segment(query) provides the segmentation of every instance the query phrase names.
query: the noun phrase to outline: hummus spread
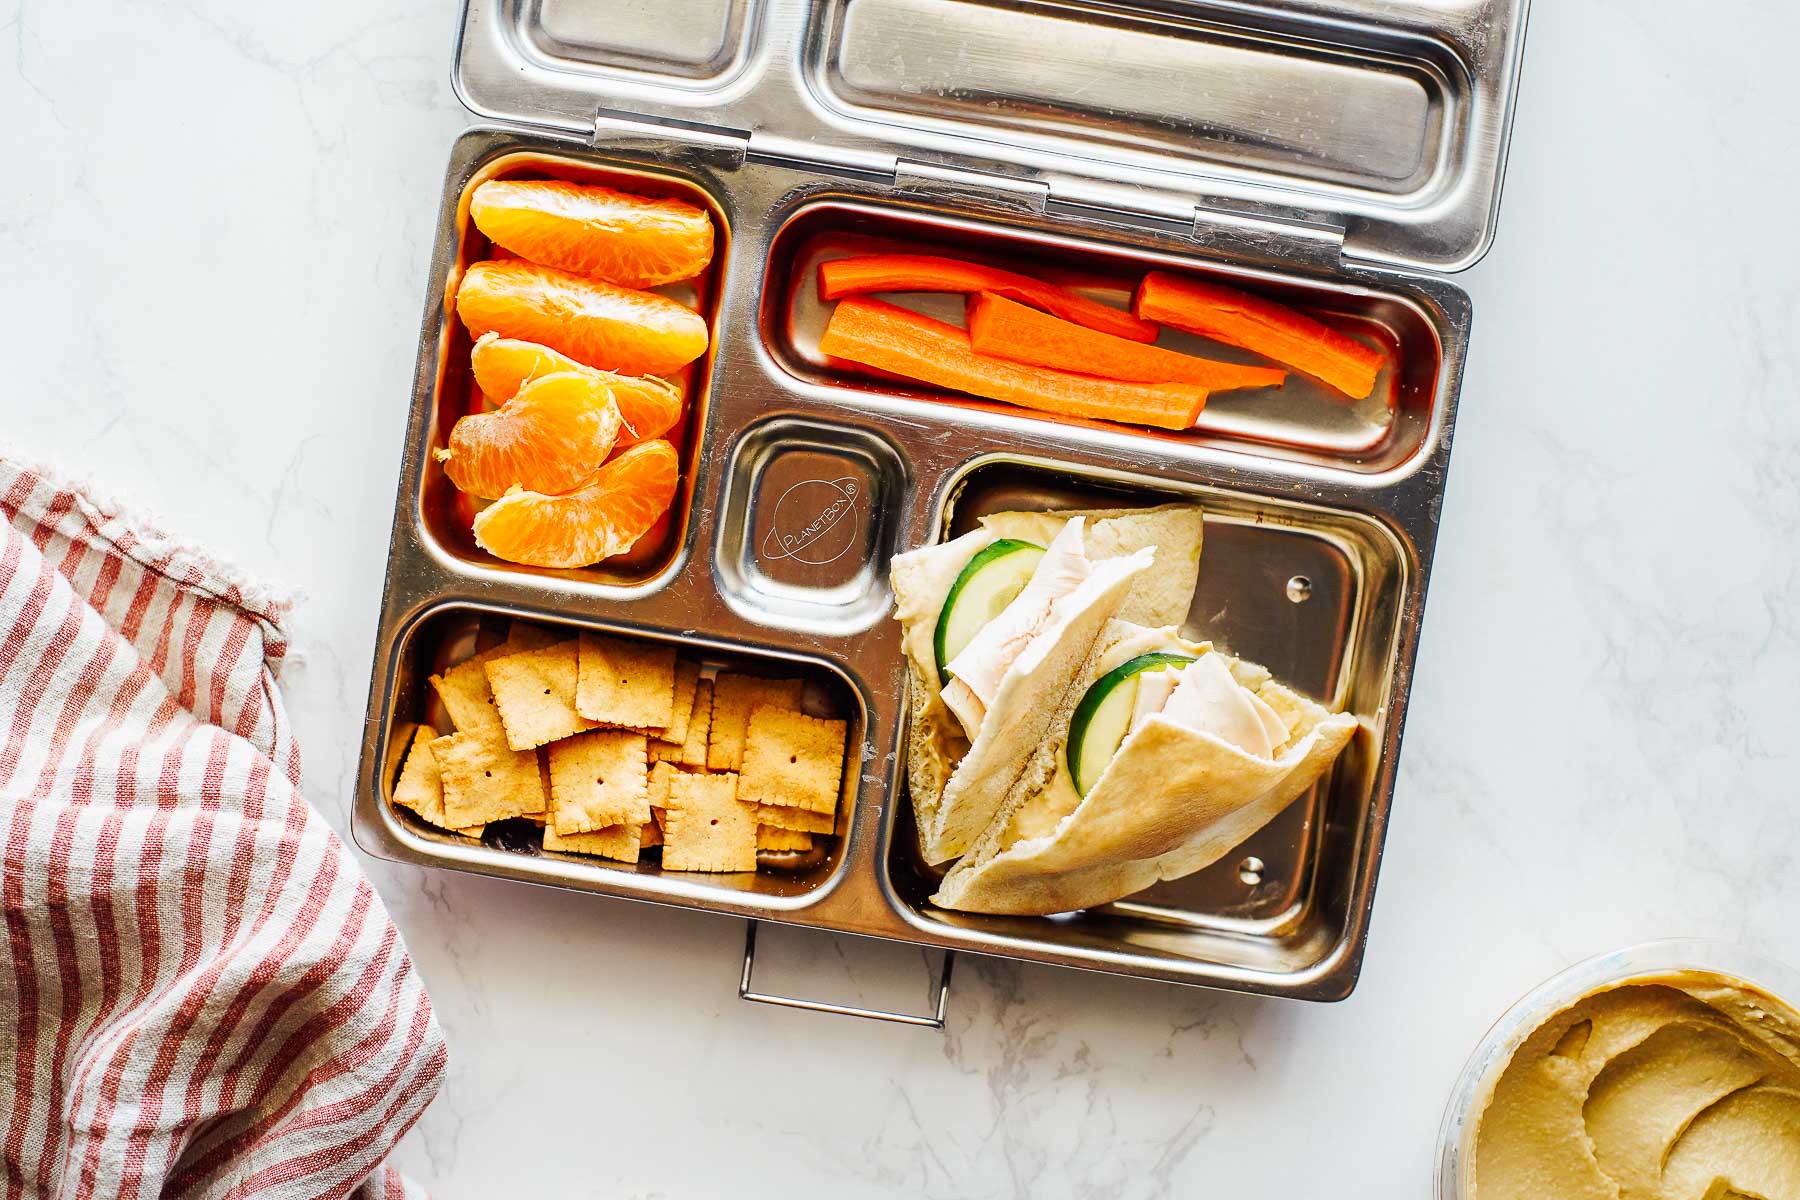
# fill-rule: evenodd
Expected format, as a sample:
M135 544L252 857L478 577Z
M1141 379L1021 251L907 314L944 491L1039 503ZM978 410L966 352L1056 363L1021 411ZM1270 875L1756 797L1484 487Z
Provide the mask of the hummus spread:
M1661 1200L1800 1200L1800 1013L1744 983L1709 973L1682 972L1639 978L1591 994L1542 1023L1519 1047L1499 1078L1478 1124L1470 1195L1480 1200Z

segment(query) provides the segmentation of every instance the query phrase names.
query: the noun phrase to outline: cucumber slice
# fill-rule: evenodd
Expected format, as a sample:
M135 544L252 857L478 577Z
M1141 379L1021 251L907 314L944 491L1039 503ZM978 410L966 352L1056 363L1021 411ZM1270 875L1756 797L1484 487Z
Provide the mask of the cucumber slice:
M1154 652L1137 656L1109 671L1093 683L1078 704L1072 716L1066 754L1069 772L1079 793L1085 796L1110 762L1127 735L1136 697L1139 674L1169 665L1183 665L1197 661L1190 655L1166 652Z
M948 663L969 644L980 630L1018 596L1029 581L1046 548L1024 540L1002 538L990 544L973 557L953 583L936 626L934 648L941 683L949 683Z

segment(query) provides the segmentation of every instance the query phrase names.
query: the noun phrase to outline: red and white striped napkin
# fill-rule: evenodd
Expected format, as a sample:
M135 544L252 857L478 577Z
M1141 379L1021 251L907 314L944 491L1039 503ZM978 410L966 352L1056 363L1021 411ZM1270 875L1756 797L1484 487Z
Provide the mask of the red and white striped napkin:
M278 606L190 550L43 474L0 460L0 910L0 1155L7 1197L391 1197L420 1195L382 1160L439 1088L447 1054L428 999L395 928L351 854L299 792L300 760L275 682L286 647Z

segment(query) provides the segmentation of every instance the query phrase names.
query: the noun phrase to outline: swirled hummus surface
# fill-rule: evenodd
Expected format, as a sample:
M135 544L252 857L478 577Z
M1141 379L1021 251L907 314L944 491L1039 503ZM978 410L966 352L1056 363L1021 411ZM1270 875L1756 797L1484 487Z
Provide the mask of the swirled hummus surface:
M1593 993L1545 1021L1516 1051L1495 1085L1477 1128L1471 1196L1483 1200L1800 1200L1800 1014L1748 985L1710 973L1684 972L1637 979Z

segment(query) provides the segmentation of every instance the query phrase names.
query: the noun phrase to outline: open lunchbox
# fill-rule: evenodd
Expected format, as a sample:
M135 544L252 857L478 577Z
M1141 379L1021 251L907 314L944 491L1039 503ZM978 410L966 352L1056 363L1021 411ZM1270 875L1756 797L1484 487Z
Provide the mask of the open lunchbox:
M1468 298L1445 277L1476 262L1492 241L1524 32L1526 0L1288 0L1284 3L1022 0L681 0L623 7L580 0L466 0L454 71L458 96L483 120L454 143L444 185L374 661L353 831L365 850L392 859L735 915L770 921L1167 981L1318 1000L1346 997L1360 968L1394 781L1470 323ZM1317 786L1215 866L1109 905L1048 918L951 913L929 903L939 872L921 859L904 781L907 679L886 574L893 554L968 531L982 515L1009 509L1134 507L1174 500L1205 506L1205 555L1187 626L1360 721L1354 742ZM847 722L850 743L833 839L781 870L710 876L545 852L492 825L479 840L432 828L391 805L403 729L430 718L426 679L509 618L677 643L698 660L802 676ZM666 528L623 559L573 571L522 567L490 557L470 537L467 508L431 456L475 404L467 334L452 310L458 278L486 247L469 216L469 192L483 180L551 177L691 200L713 215L719 249L689 297L711 324L712 345L689 377L678 492ZM894 247L1031 265L1126 299L1133 279L1160 268L1245 288L1357 331L1388 354L1372 396L1346 403L1301 380L1276 392L1218 396L1196 428L1170 431L1061 420L845 368L818 348L827 313L811 282L820 261Z

